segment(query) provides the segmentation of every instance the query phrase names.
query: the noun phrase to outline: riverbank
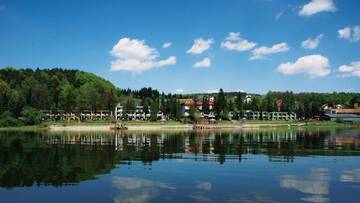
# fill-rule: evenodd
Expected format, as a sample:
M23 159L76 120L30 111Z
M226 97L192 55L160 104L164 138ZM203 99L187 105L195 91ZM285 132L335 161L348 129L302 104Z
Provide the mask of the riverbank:
M247 129L270 128L347 128L360 127L360 123L340 123L328 121L313 121L309 122L291 121L261 121L254 120L245 122L233 121L221 121L215 124L199 124L208 130L215 129L219 130L224 129ZM104 121L99 121L75 122L61 121L59 122L48 122L35 126L26 126L12 127L0 128L0 131L41 131L45 130L57 132L66 131L80 131L84 132L89 131L110 131L110 127L114 125L114 122ZM150 131L173 130L185 130L183 131L193 130L193 124L185 124L174 121L161 122L139 121L125 121L121 123L126 126L129 131Z

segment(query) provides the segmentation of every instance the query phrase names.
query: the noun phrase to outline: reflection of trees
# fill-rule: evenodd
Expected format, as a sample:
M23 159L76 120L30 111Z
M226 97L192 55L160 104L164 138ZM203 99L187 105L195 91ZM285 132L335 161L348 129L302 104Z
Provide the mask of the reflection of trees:
M339 131L301 130L253 130L251 131L229 132L214 131L192 132L154 132L150 133L140 132L122 132L118 134L96 133L77 134L72 133L62 134L50 134L18 133L13 132L0 135L0 185L4 187L25 186L30 186L34 184L48 184L59 186L66 184L75 184L83 180L95 178L96 174L107 173L117 164L129 164L133 161L140 161L144 163L149 163L163 159L191 158L197 161L216 161L223 164L227 159L241 159L248 154L260 154L267 155L270 161L293 162L295 156L322 155L342 156L347 155L360 155L359 135L352 136L347 132L346 136L337 136L343 133Z
M71 145L49 145L42 142L42 138L38 136L26 135L13 135L9 136L1 136L0 139L0 186L8 188L19 186L32 186L33 184L42 185L49 185L60 186L66 184L74 184L87 179L94 179L96 174L107 173L115 166L115 159L116 155L113 149L108 146L81 145L77 144Z

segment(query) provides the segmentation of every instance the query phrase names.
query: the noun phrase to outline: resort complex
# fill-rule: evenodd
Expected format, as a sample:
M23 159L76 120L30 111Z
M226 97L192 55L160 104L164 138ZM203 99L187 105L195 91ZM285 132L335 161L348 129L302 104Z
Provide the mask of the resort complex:
M150 120L152 111L151 106L145 106L138 105L133 109L125 109L121 103L118 103L115 107L114 111L107 110L95 111L82 111L78 113L72 112L56 111L58 112L46 111L42 111L42 120L87 120ZM275 111L267 112L269 111L255 111L248 109L246 109L235 116L237 112L229 111L227 117L231 120L235 119L238 120L267 120L274 121L281 120L288 121L300 119L295 112ZM208 110L206 113L203 109L204 104L202 100L193 98L183 99L178 99L177 101L180 105L181 118L186 118L191 116L191 110L194 109L198 114L199 118L210 120L215 120L220 118L216 113L215 109L215 97L211 97L208 101ZM318 120L345 121L360 121L360 108L345 108L341 105L335 105L334 108L327 105L322 106L322 112L321 116L317 118ZM165 114L159 109L156 114L156 120L166 121L170 119L169 115ZM246 96L244 102L251 102L250 96ZM280 105L278 109L282 109Z

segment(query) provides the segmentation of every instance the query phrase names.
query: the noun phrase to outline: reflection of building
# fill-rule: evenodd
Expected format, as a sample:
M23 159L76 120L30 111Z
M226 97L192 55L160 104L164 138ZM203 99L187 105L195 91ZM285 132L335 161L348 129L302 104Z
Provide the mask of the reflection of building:
M328 119L334 121L340 120L345 121L360 121L360 109L340 109L342 108L337 109L327 108L328 109L325 109L324 117Z
M264 112L256 111L246 111L243 117L249 120L296 120L297 118L297 117L296 113L292 112L291 113L285 112L270 112L262 111Z
M140 159L147 162L152 161L159 160L162 155L171 158L183 156L183 153L188 153L187 157L192 157L198 160L223 162L227 159L240 159L245 154L263 154L267 156L269 161L276 162L294 162L294 156L318 155L325 156L329 155L344 156L350 156L359 155L360 139L360 131L339 131L279 130L262 130L246 130L234 132L210 131L204 131L191 133L185 132L163 132L159 133L153 132L149 133L124 131L113 134L100 134L96 133L72 134L41 137L41 141L50 144L70 144L93 145L101 145L113 146L108 148L118 151L124 160L136 160Z

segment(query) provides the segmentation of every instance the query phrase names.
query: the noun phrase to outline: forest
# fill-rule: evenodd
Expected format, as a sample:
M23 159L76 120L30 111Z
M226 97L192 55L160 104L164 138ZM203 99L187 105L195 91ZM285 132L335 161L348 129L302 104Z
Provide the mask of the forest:
M149 107L152 113L160 111L169 116L170 119L177 120L181 120L181 106L176 100L180 98L195 98L203 101L203 108L204 113L209 113L209 98L214 96L215 102L213 111L218 118L229 119L228 112L233 112L234 116L233 119L239 119L245 110L262 111L277 111L296 112L299 118L310 119L321 115L321 107L325 104L332 106L340 104L348 108L352 108L360 103L360 93L354 93L337 92L329 93L294 93L289 91L283 92L275 92L269 91L266 95L250 94L242 92L225 92L220 88L219 93L207 94L191 94L185 95L160 93L159 91L149 87L145 87L139 90L123 89L116 87L110 82L92 73L82 71L57 68L49 69L18 69L10 67L0 69L0 126L34 125L41 123L41 110L50 110L54 112L80 112L86 110L96 111L99 110L113 110L116 104L120 102L124 107L125 111L134 109L136 105L142 105L147 112ZM193 107L190 112L190 121L199 110ZM251 95L251 101L246 100L246 95Z

